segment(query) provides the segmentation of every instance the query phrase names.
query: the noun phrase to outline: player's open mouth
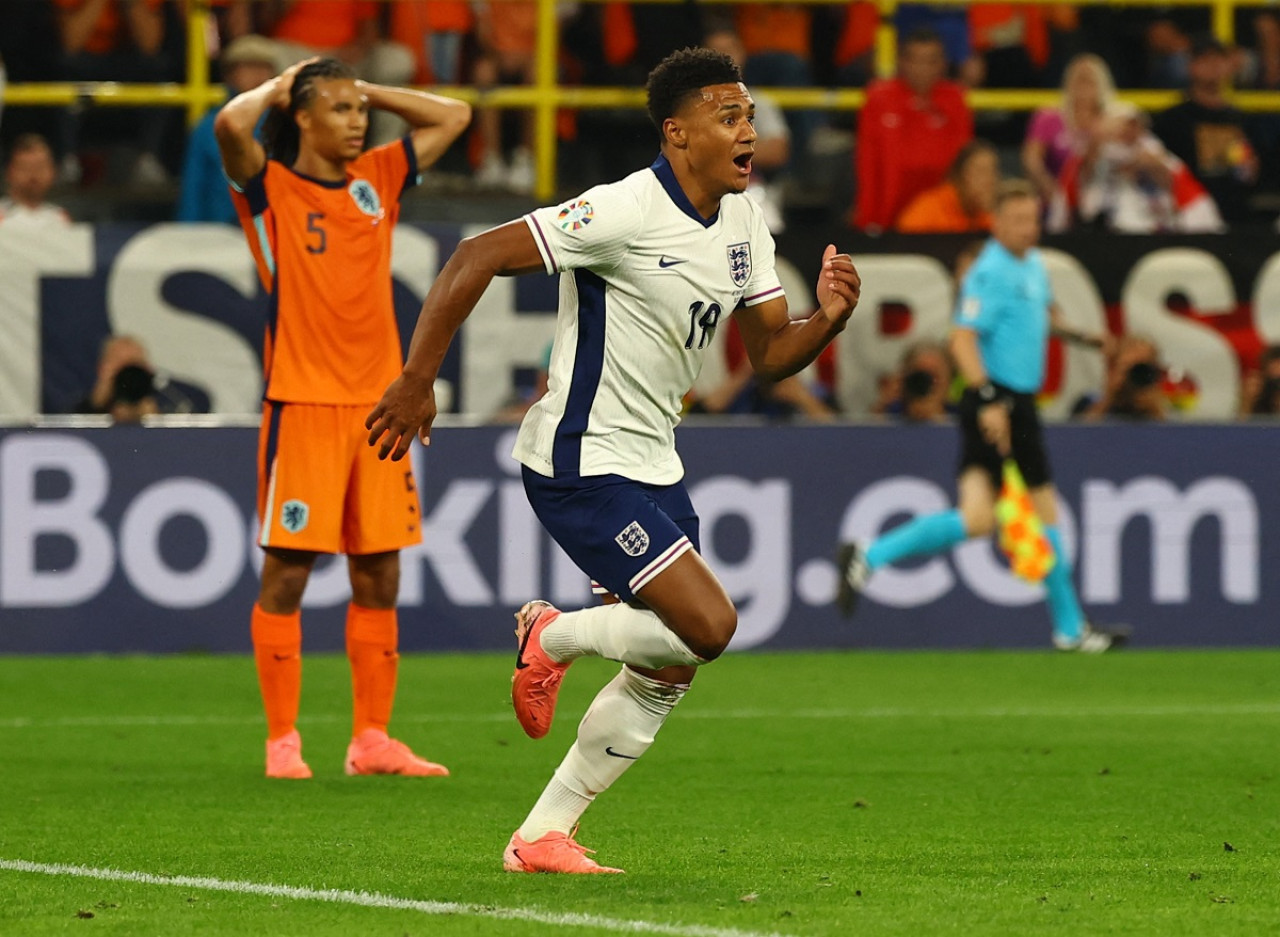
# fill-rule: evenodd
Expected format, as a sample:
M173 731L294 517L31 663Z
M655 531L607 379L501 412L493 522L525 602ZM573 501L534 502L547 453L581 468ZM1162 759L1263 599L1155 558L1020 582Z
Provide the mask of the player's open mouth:
M753 151L748 151L733 158L733 162L741 174L748 175L751 171L751 164L753 156Z

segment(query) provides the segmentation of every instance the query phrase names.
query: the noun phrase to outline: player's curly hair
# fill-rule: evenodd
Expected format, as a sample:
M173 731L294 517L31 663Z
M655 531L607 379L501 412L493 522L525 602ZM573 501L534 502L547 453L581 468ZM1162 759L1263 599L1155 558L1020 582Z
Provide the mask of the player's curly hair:
M268 157L291 166L298 158L300 142L300 133L295 117L298 111L307 107L315 97L315 81L334 79L353 79L357 76L350 66L334 58L323 58L305 66L297 72L291 87L288 109L273 108L268 114L262 128L264 148Z
M742 82L741 70L728 55L706 48L686 48L669 54L649 74L646 87L648 113L660 135L664 121L675 113L705 86Z

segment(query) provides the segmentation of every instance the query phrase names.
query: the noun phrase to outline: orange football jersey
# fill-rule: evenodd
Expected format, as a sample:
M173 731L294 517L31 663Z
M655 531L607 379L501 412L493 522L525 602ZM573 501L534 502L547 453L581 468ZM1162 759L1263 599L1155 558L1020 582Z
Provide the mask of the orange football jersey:
M323 404L374 404L402 369L402 354L392 300L391 261L392 238L402 192L418 180L417 167L409 137L368 151L349 164L345 181L325 181L307 177L272 159L240 192L233 187L233 200L270 303L263 354L266 398L272 401Z

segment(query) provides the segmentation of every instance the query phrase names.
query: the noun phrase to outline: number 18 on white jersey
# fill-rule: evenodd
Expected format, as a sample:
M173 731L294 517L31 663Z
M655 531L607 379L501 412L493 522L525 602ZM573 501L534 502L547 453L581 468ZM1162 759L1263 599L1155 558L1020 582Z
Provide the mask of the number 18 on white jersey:
M545 477L617 475L652 484L673 484L684 475L673 441L684 398L696 378L718 327L741 304L750 306L784 295L775 271L774 243L756 203L744 195L726 195L712 219L702 218L687 199L666 159L660 156L652 166L609 185L598 186L561 205L539 209L525 216L548 272L560 274L559 310L547 394L525 415L513 454L522 463Z

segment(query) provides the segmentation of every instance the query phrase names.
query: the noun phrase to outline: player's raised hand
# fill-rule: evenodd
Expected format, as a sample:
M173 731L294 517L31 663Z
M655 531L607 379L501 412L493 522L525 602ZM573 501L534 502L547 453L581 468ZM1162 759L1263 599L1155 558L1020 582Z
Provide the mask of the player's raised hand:
M829 244L824 252L816 290L819 311L834 323L845 321L857 305L860 293L860 279L850 255L838 253L834 244Z
M431 426L437 413L433 382L403 372L387 389L378 403L366 418L365 425L370 431L367 444L378 447L378 458L385 460L389 455L393 461L400 461L408 451L415 435L420 437L424 445L429 445Z

